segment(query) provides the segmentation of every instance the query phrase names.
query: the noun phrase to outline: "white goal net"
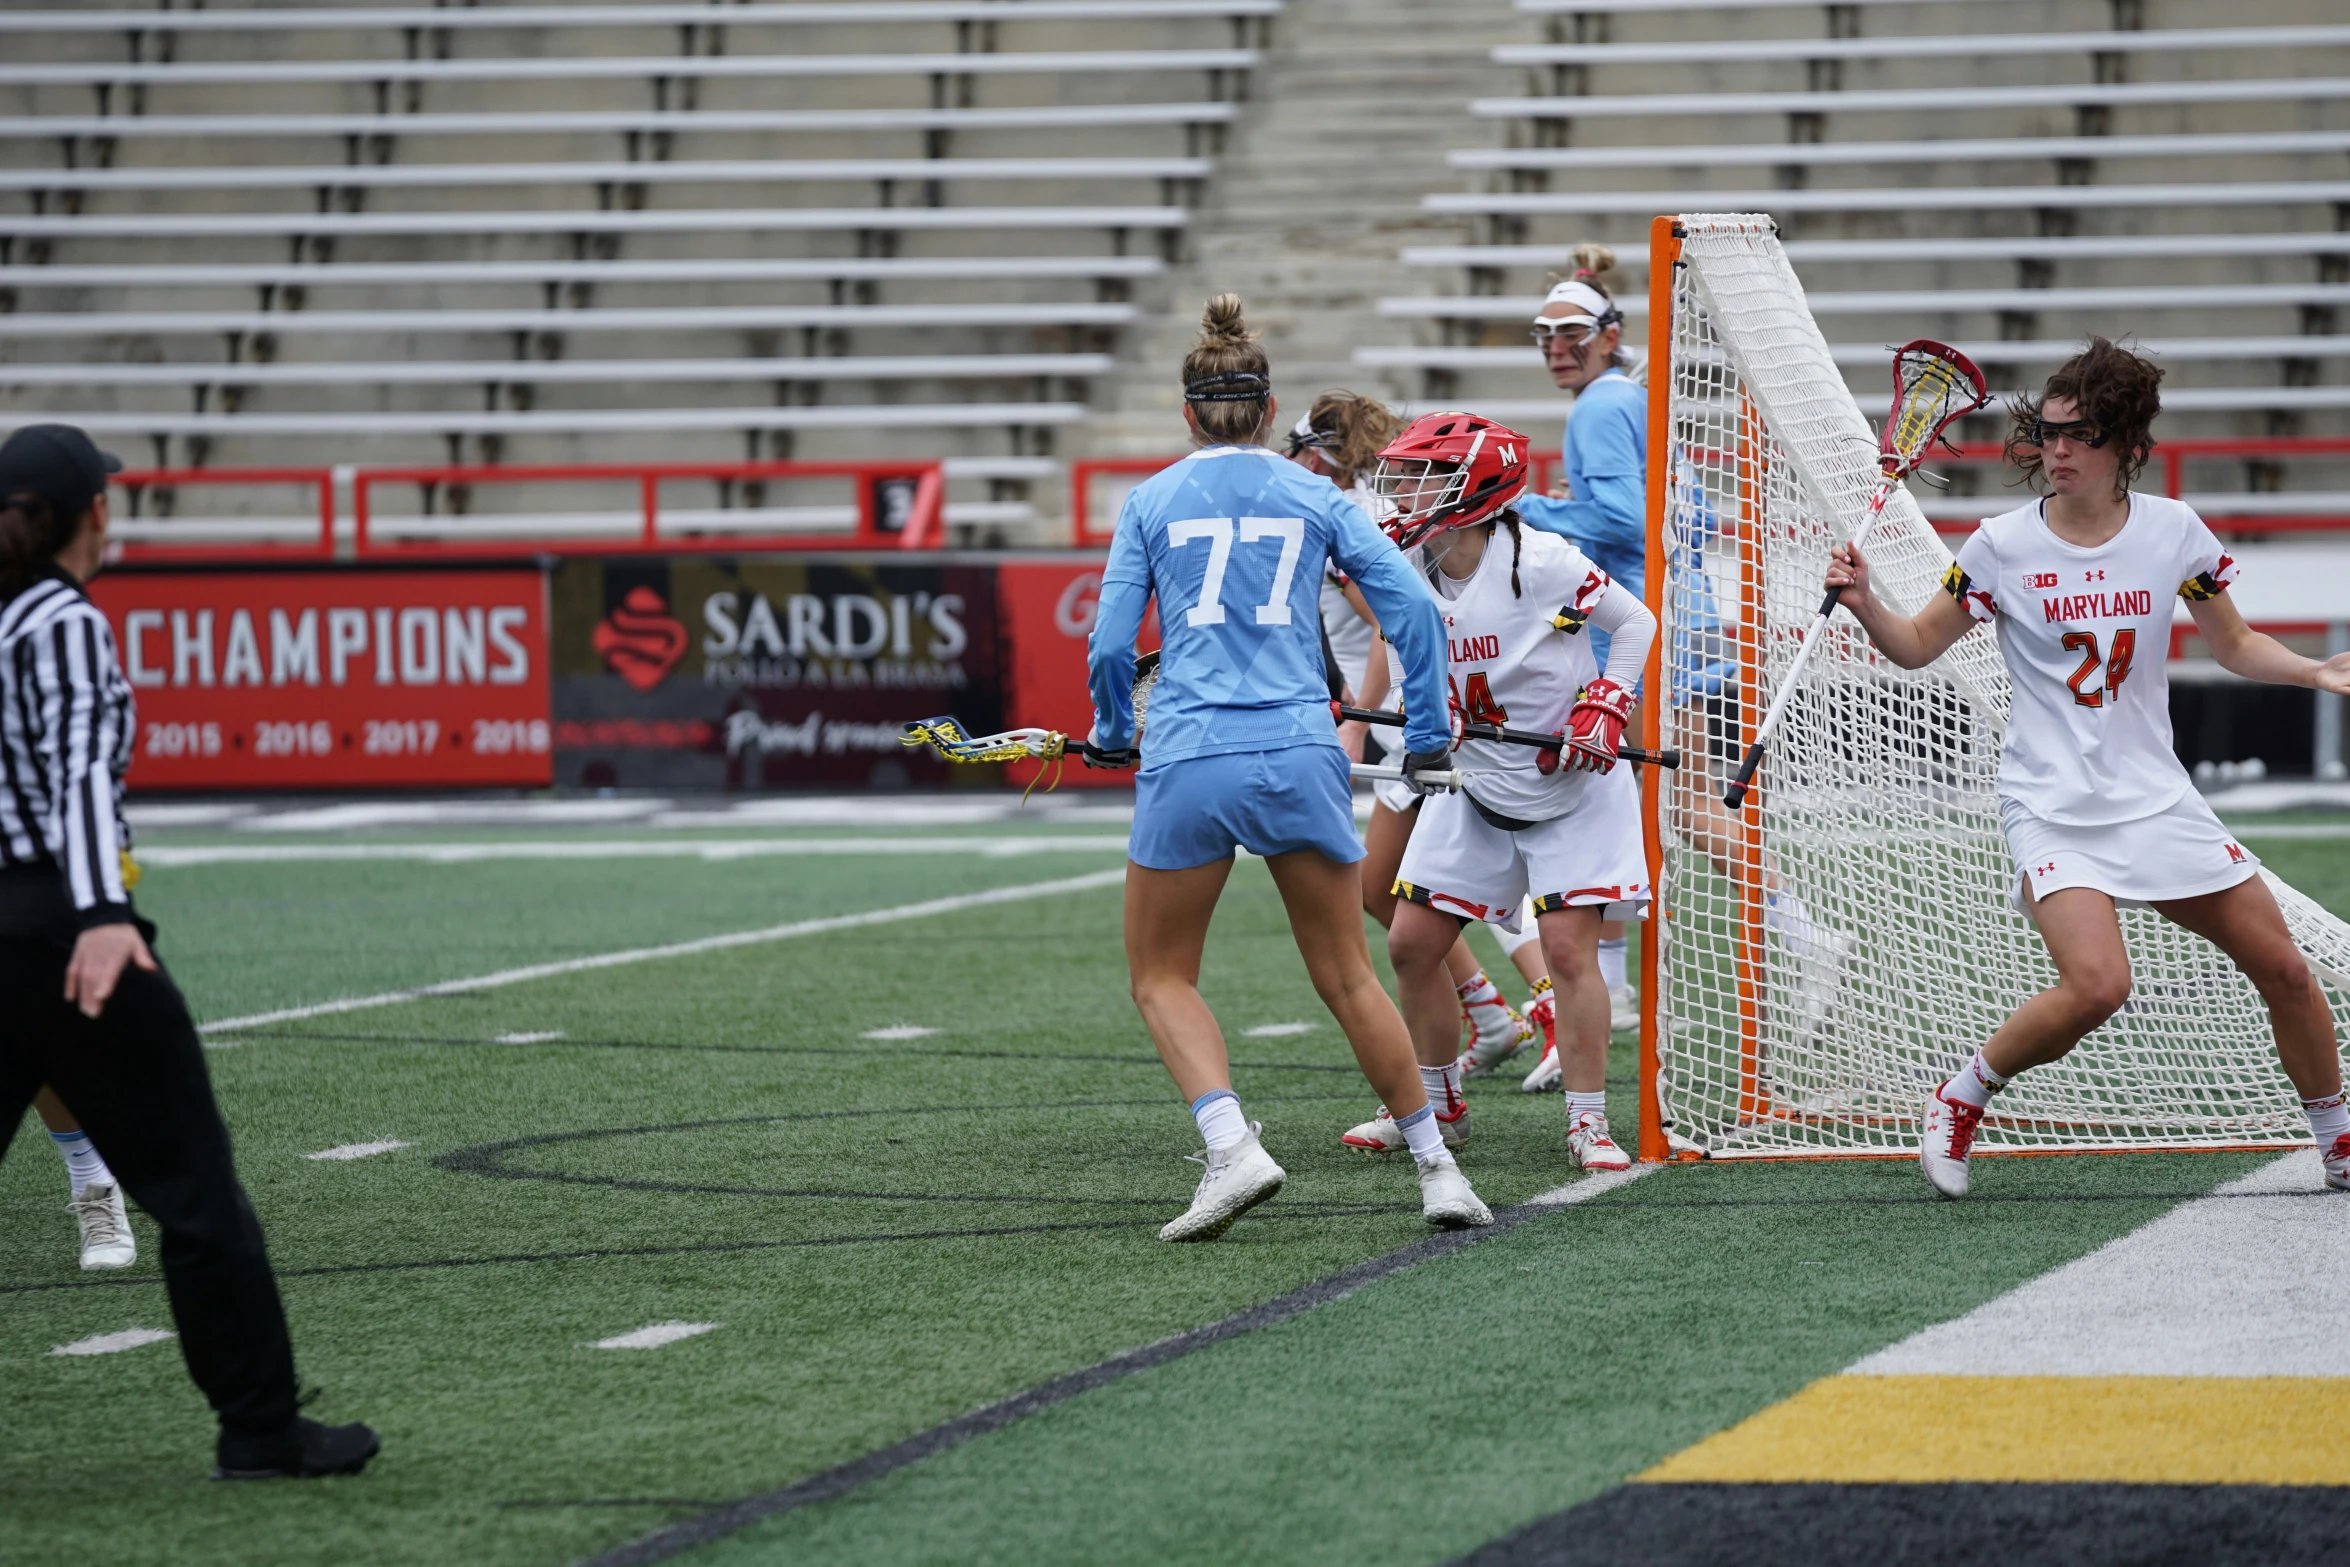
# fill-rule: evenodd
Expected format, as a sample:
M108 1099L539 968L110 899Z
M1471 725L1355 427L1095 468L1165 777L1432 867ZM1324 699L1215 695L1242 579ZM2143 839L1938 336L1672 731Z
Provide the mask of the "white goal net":
M1675 1144L1715 1157L1888 1153L1913 1149L1918 1107L2020 1001L2055 977L2035 932L2008 899L2016 875L2000 829L1995 787L2008 680L1992 634L1978 629L1928 669L1906 672L1876 655L1849 616L1837 616L1795 693L1744 811L1727 812L1720 796L1818 606L1828 551L1856 527L1878 476L1876 432L1843 384L1767 216L1685 215L1669 325L1656 328L1669 359L1651 365L1652 397L1668 398L1670 439L1650 460L1664 487L1665 740L1686 758L1659 790L1663 867L1656 1016L1661 1095ZM2030 1072L1996 1100L1975 1145L1980 1152L2284 1146L2309 1141L2305 1117L2276 1062L2263 1007L2248 982L2218 950L2143 910L2123 915L2137 985L2127 1007L2059 1064ZM1866 546L1880 597L1912 609L1936 591L1951 557L1909 494L1897 490ZM2350 1017L2350 927L2271 876L2299 943L2320 969L2337 1017Z

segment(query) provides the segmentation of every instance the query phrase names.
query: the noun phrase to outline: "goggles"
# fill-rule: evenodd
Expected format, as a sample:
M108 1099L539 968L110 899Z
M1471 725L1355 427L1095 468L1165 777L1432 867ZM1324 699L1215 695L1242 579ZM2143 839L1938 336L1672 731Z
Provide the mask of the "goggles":
M2035 418L2026 425L2022 434L2023 443L2036 447L2045 447L2050 441L2061 438L2094 449L2103 448L2110 434L2092 420L2083 420L2057 423Z

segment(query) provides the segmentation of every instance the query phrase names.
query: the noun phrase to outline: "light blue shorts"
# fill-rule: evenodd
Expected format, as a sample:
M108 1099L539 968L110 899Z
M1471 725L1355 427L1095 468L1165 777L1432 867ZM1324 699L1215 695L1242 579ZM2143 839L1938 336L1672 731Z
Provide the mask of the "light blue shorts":
M1365 855L1355 828L1348 757L1334 745L1306 744L1275 750L1196 757L1147 768L1138 775L1129 857L1136 864L1155 870L1183 870L1232 857L1237 846L1260 856L1311 849L1338 863L1353 864Z

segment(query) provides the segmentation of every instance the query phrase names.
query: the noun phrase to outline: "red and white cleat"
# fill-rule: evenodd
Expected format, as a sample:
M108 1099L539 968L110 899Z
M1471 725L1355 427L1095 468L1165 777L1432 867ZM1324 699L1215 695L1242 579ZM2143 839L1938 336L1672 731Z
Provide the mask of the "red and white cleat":
M1536 1034L1532 1024L1508 1005L1507 1001L1497 994L1487 1002L1463 1003L1463 1019L1470 1041L1462 1056L1464 1076L1487 1076L1531 1042Z
M1920 1167L1939 1195L1955 1200L1968 1194L1970 1149L1984 1114L1981 1109L1946 1098L1940 1088L1925 1102L1919 1152Z
M1382 1154L1403 1151L1408 1147L1407 1138L1383 1104L1374 1119L1353 1128L1342 1135L1342 1145L1358 1152ZM1464 1146L1469 1137L1468 1106L1465 1099L1457 1099L1451 1106L1438 1106L1436 1117L1444 1147L1456 1149Z
M1630 1157L1613 1141L1605 1116L1586 1113L1571 1124L1567 1138L1570 1163L1589 1171L1620 1171L1630 1169Z
M1521 1083L1521 1092L1533 1094L1559 1092L1563 1085L1563 1073L1554 1043L1546 1047L1539 1062Z
M2350 1190L2350 1133L2337 1139L2322 1155L2325 1184L2330 1188L2338 1190Z

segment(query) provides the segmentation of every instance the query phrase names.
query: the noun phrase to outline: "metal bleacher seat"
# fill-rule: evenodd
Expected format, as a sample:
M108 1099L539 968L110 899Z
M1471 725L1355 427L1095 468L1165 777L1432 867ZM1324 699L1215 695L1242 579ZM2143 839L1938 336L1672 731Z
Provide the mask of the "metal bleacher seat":
M1130 291L1164 273L1282 0L817 0L817 4L562 4L0 11L0 308L6 315L0 370L0 418L73 417L114 437L147 435L155 462L266 465L294 462L909 455L1028 460L1086 412L1087 385L1110 371L1112 339L1137 316ZM994 504L1031 475L990 472ZM802 431L824 431L821 451L795 452Z
M2029 9L1988 0L1515 0L1548 41L1493 48L1496 86L1519 79L1523 95L1478 97L1468 114L1503 144L1456 149L1446 160L1470 187L1427 194L1423 211L1461 222L1464 242L1411 247L1401 261L1430 274L1430 293L1381 299L1380 315L1423 324L1420 343L1358 348L1355 361L1439 397L1545 425L1566 409L1522 334L1544 284L1582 240L1612 244L1627 265L1616 287L1638 342L1645 310L1645 220L1661 211L1768 211L1864 407L1883 403L1884 342L1927 334L1960 344L2007 390L2022 386L2091 332L2138 333L2171 370L2163 394L2173 436L2331 434L2350 427L2350 29L2323 5L2233 12L2208 0L2057 0ZM2305 482L2338 490L2342 477L2315 463Z

